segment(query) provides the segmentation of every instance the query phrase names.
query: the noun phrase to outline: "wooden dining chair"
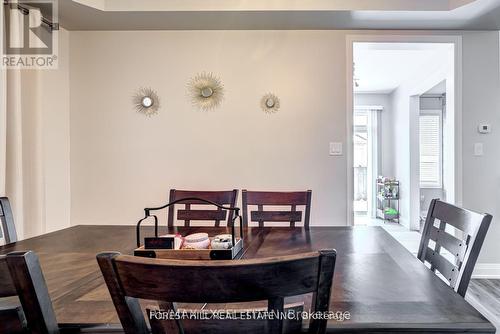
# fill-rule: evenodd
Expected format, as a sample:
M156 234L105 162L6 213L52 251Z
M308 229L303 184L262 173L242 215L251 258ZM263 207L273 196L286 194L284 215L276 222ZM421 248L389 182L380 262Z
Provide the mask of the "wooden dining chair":
M309 227L312 191L310 190L298 192L280 192L252 191L242 190L242 204L243 222L244 226L249 226L249 222L258 222L258 227L264 227L266 222L289 222L291 227L295 227L296 223L302 221L302 211L297 211L297 206L305 206L305 213L303 219L305 229ZM289 210L278 211L272 210L265 210L264 206L290 206ZM257 206L257 211L249 211L249 206Z
M10 334L23 333L39 333L54 334L59 333L59 330L54 311L37 255L31 251L25 252L12 252L6 255L0 255L0 299L10 297L18 297L21 305L8 308L0 308L0 333Z
M168 212L168 226L174 226L175 207L179 205L185 208L177 210L177 220L184 220L184 226L190 226L192 221L214 221L214 226L219 227L221 222L222 221L226 220L227 227L231 225L232 219L232 214L220 208L216 209L210 208L212 209L194 209L190 206L195 205L210 206L209 204L195 200L189 200L169 207ZM195 197L211 201L221 205L225 205L233 207L236 205L238 190L235 189L231 191L192 191L171 189L170 191L169 202L185 198L190 198Z
M144 258L125 255L116 252L97 254L97 259L124 330L128 334L148 334L148 327L139 303L140 299L158 301L163 310L172 309L173 303L239 303L264 300L268 300L268 310L274 312L284 312L284 297L313 293L313 311L318 312L328 312L336 255L335 249L303 254L265 259L214 261L188 261ZM258 333L283 333L283 319L278 317L259 322L262 326ZM309 325L309 333L325 333L327 320L312 319ZM154 333L166 333L168 328L172 329L172 321L154 320L151 324ZM238 327L238 332L256 333L256 329ZM229 320L221 323L234 332L234 324ZM222 329L209 331L205 326L201 332L212 333L228 332ZM183 322L177 321L178 332L184 333ZM200 320L200 327L205 323Z
M430 264L430 269L434 272L438 271L448 282L450 286L459 294L464 297L466 293L471 277L474 268L487 232L492 219L491 215L478 213L455 206L441 201L437 199L432 199L424 226L418 254L418 257L422 262ZM453 262L449 260L442 252L443 249L447 250L453 258ZM457 234L446 230L447 225L459 230ZM431 240L434 245L430 246ZM461 233L461 237L456 235Z
M12 212L9 200L7 197L0 197L0 218L3 238L4 238L6 244L18 241L17 240L17 235L16 231Z

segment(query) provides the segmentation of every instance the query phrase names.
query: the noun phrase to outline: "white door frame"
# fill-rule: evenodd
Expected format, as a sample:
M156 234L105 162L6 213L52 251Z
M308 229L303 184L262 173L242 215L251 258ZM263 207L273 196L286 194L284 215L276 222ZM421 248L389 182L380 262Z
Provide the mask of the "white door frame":
M380 35L367 33L360 35L346 35L346 92L347 96L346 103L346 144L347 148L346 153L347 166L346 170L347 190L347 225L351 227L354 223L353 200L353 145L352 132L354 102L353 79L353 44L357 42L399 43L449 43L454 44L454 65L455 111L454 137L455 177L454 181L455 189L455 205L462 205L462 95L462 35L424 35L384 34Z

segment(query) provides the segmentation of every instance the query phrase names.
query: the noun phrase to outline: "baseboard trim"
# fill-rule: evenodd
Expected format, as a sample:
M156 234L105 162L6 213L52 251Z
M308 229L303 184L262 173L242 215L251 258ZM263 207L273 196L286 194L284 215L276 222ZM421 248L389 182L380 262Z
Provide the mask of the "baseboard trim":
M472 277L474 279L500 279L500 264L496 263L477 263L473 272Z

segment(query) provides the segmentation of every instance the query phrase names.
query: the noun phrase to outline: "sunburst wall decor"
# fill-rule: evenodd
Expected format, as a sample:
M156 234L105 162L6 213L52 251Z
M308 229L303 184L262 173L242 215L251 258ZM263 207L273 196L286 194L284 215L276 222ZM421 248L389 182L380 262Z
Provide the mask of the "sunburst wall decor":
M224 96L224 88L219 77L212 73L207 73L203 72L198 74L188 82L188 91L192 104L201 110L206 111L214 109L222 103Z
M133 103L135 108L137 112L144 114L147 116L151 116L157 114L160 106L159 99L157 93L153 89L145 87L147 88L141 88L137 90L133 97Z
M269 113L275 113L279 110L280 106L280 100L275 94L271 93L267 93L262 97L260 102L261 108L264 112Z

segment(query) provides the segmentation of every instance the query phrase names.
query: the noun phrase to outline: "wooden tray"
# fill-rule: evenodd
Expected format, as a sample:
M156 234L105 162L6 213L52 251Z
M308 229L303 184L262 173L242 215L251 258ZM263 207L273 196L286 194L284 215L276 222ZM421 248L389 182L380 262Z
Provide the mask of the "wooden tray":
M134 251L134 255L137 256L152 258L173 259L200 260L229 260L241 257L244 243L242 238L237 238L236 241L235 246L229 249L203 249L199 250L191 249L144 249L144 246L139 247Z

